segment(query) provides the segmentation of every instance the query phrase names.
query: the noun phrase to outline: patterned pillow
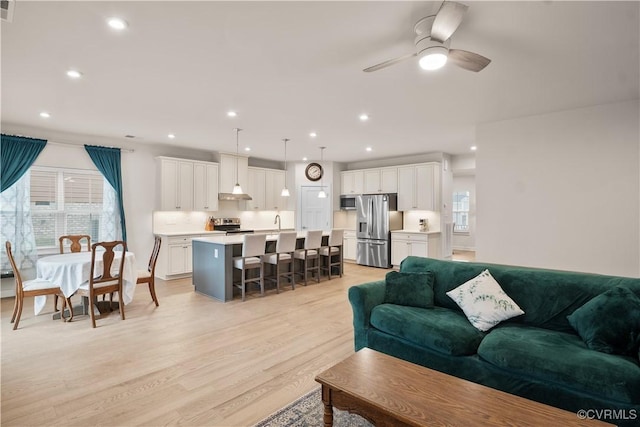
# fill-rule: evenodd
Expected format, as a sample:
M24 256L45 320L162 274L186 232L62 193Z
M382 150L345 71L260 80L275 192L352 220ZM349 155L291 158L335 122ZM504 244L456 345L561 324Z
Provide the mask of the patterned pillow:
M481 331L486 331L503 321L524 314L520 308L503 290L490 273L489 270L484 270L482 273L447 293L450 298L461 308L472 325Z

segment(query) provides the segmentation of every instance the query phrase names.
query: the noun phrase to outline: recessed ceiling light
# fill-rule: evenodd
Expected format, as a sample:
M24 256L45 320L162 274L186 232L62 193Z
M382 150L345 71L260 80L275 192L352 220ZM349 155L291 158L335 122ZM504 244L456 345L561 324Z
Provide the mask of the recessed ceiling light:
M361 114L359 117L360 120L363 121L367 121L369 118L370 117L366 114Z
M369 152L373 151L372 150L372 147L366 147L366 151Z
M475 146L472 146L470 147L471 151L475 151L477 150L477 146L473 145Z
M315 138L317 135L317 133L315 132L311 132L309 135L310 137Z
M309 159L307 157L303 157L302 160L302 161L306 161Z
M227 114L228 117L235 117L237 116L237 112L233 111L228 111Z
M74 79L78 79L82 77L82 73L76 70L72 69L71 69L66 72L67 76Z
M107 19L107 21L108 25L112 28L119 31L126 29L128 26L127 22L120 18L114 17Z
M249 152L247 151L251 151L251 148L250 147L246 147L245 150L245 151Z
M174 139L176 137L175 134L168 134L167 137L171 139Z
M45 118L50 118L50 113L46 112L41 112L40 115L40 117Z

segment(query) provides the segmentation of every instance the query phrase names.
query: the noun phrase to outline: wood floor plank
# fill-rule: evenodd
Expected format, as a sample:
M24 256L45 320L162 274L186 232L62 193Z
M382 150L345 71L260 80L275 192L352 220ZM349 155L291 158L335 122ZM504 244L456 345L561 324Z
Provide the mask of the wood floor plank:
M1 300L1 408L2 425L75 426L145 426L168 425L195 426L250 426L319 385L313 379L319 373L353 353L352 314L346 291L352 285L383 279L388 270L346 264L344 277L282 289L278 295L271 288L263 298L252 292L245 302L238 300L222 303L194 292L190 279L156 282L156 289L160 303L156 309L145 286L138 288L133 302L125 307L126 321L121 321L117 312L97 321L98 328L92 329L88 316L78 316L71 324L51 320L51 312L33 317L32 299L26 299L19 330L11 331L12 298Z

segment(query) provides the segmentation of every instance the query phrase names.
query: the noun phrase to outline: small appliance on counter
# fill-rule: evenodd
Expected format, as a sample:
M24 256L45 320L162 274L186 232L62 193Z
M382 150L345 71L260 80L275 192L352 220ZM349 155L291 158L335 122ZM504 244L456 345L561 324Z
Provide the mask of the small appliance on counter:
M254 233L254 230L246 229L242 229L241 226L240 218L214 218L213 221L213 231L225 231L226 235L237 234L245 234Z
M423 219L419 219L419 229L421 232L425 232L429 231L428 219L422 218Z

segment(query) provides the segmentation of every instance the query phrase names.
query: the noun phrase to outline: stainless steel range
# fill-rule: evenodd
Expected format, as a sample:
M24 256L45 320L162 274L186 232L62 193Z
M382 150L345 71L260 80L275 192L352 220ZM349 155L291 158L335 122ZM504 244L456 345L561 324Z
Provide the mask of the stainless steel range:
M225 231L226 235L237 234L245 234L254 233L254 230L248 229L242 229L241 226L240 218L214 218L214 231Z

